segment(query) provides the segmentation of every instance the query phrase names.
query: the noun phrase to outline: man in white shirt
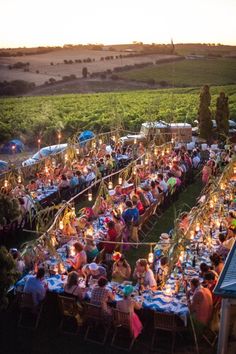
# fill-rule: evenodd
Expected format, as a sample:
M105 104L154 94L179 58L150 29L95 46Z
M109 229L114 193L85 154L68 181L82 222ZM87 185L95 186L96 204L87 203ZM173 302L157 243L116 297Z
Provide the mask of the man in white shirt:
M157 284L152 270L149 268L148 263L146 259L139 259L136 263L136 265L133 276L136 278L141 289L150 288L156 288Z

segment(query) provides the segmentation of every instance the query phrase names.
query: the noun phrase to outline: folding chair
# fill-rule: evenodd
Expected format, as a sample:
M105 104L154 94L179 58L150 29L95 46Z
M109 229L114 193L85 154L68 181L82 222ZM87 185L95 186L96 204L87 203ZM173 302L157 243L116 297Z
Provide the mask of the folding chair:
M101 307L89 303L85 303L85 320L87 324L87 328L84 339L87 341L98 344L104 345L107 339L110 327L109 323L105 319L103 311ZM103 328L103 335L100 340L90 336L91 332L95 333L98 331L91 331L98 328L98 325L100 329Z
M174 349L176 337L176 333L179 333L187 330L180 318L177 315L169 313L154 312L154 331L151 344L151 349L154 350L155 348L156 338L156 334L158 330L167 331L165 332L170 332L172 337L171 348L171 353L173 354L174 353Z
M116 309L113 309L113 325L115 329L112 339L111 346L118 349L129 351L131 350L134 344L135 340L131 327L131 314L122 312ZM118 333L120 329L124 329L125 331L123 332L127 332L127 329L129 334L129 339L131 339L131 341L128 347L126 349L126 347L115 344L115 342L118 336ZM122 336L123 340L124 336Z
M61 321L59 327L59 328L62 333L69 334L78 334L80 327L76 318L76 317L79 313L78 307L77 305L76 298L74 297L68 297L59 295L58 297L58 301L61 315ZM73 331L65 330L63 329L66 321L67 321L67 323L72 320L76 323L76 329L73 333Z
M31 293L25 293L23 292L18 294L18 301L20 312L20 314L18 322L18 327L22 328L26 328L34 330L36 330L38 327L40 319L43 306L43 303L37 306L34 303L33 298Z

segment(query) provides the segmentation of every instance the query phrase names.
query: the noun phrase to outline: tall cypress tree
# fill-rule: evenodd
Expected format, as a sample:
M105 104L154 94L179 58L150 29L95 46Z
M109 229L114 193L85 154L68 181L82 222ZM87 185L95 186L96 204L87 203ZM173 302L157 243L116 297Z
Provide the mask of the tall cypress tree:
M211 98L209 87L208 85L204 85L201 91L200 96L200 102L198 112L198 117L200 133L200 137L204 138L205 139L209 142L212 138L212 130L213 126L211 118L211 112L210 108Z
M219 138L224 141L226 138L229 132L229 109L228 98L223 91L222 91L217 99L216 106L216 113L215 117L217 126L217 130Z

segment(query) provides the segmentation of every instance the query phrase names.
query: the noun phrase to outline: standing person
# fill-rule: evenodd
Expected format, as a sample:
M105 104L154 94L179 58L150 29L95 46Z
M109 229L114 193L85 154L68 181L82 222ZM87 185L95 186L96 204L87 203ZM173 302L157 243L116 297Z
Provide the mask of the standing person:
M118 234L115 228L115 222L110 220L107 224L108 229L107 234L106 241L108 241L115 242L118 235ZM109 261L111 260L111 256L115 249L116 245L115 243L104 243L104 247L106 255L106 260Z
M39 268L37 272L36 276L30 276L27 280L24 287L24 293L27 293L32 294L33 301L35 306L39 305L41 301L45 298L46 294L47 286L44 286L42 282L45 274L45 272L43 268Z
M191 291L187 292L187 296L189 308L193 316L195 321L198 326L199 331L201 331L209 322L212 316L213 306L212 294L208 288L203 288L200 284L200 282L198 278L192 278L190 282ZM190 294L193 293L192 300L190 300Z
M211 161L208 161L206 165L205 164L202 170L202 181L205 185L206 184L208 183L211 176L212 176L212 172Z
M87 262L87 256L85 250L84 252L84 247L81 243L77 242L73 245L76 254L73 260L68 259L67 261L75 271L80 271L84 264L85 265Z
M127 229L129 236L133 241L138 242L138 232L137 228L139 220L139 212L136 206L134 207L133 208L133 204L129 199L126 203L126 209L122 214L122 216L126 224Z
M134 337L135 338L139 337L138 336L141 332L143 327L141 322L134 310L138 310L140 309L142 305L131 298L131 295L134 290L133 286L131 285L127 285L124 287L123 294L123 300L117 302L117 309L120 311L131 314L130 315L131 327Z

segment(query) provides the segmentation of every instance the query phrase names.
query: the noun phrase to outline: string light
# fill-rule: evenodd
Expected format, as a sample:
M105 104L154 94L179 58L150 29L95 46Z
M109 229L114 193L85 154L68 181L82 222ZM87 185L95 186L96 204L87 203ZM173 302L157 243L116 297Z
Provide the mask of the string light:
M88 194L88 201L92 201L92 193L90 191Z
M108 189L113 189L113 182L111 181L109 181L108 185Z
M119 177L118 180L118 184L121 185L122 185L123 179L122 181L122 177Z
M102 139L99 139L99 143L101 146L103 142Z
M154 261L154 255L152 250L152 246L150 246L150 251L148 255L148 261L151 265Z

